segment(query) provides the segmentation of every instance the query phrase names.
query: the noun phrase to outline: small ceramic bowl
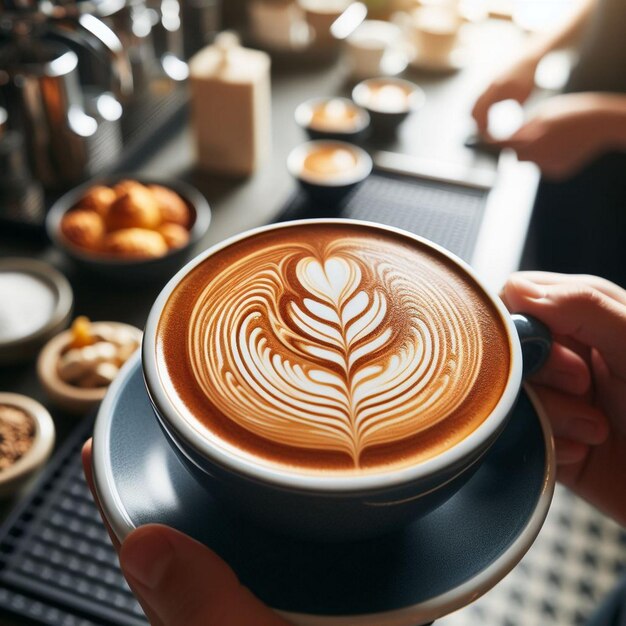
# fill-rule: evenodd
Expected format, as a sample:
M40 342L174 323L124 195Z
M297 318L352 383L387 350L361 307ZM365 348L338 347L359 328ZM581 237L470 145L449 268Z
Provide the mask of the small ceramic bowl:
M311 139L330 139L350 141L358 141L364 137L370 124L370 116L367 111L355 104L350 99L336 97L332 98L316 98L305 101L296 108L295 115L295 121L301 128L305 130Z
M366 110L370 116L373 130L377 132L393 132L408 116L422 107L425 101L425 93L419 86L412 82L404 79L388 77L380 77L365 80L357 84L352 91L352 97L355 103Z
M0 472L0 498L9 497L17 492L47 460L51 453L55 442L55 429L53 421L49 413L41 404L30 398L19 394L9 393L0 393L0 405L9 405L22 410L32 418L35 428L34 438L31 447L12 465Z
M93 388L82 388L68 383L61 379L58 373L58 365L60 357L65 351L72 339L72 330L67 330L57 335L46 344L39 355L37 363L37 373L41 384L53 403L60 408L70 413L77 414L83 414L87 412L101 401L108 390L108 386ZM123 330L133 335L139 345L141 343L142 333L138 328L127 324L116 322L91 322L90 327L92 332L97 335L104 325Z
M27 258L0 258L0 309L2 309L2 320L0 324L0 365L26 361L35 357L43 344L67 326L72 312L74 300L72 288L66 278L51 266L43 262Z
M293 149L287 158L287 167L289 172L299 183L312 200L326 206L333 206L339 204L352 191L366 179L372 171L373 165L372 159L365 150L347 142L324 140L314 140L300 145Z
M166 280L190 257L194 246L207 232L211 218L211 211L208 203L202 194L192 187L180 181L154 178L129 174L121 174L101 179L94 179L70 191L55 202L48 214L46 221L47 233L52 242L73 260L77 266L112 280L123 282L135 282ZM74 208L90 188L99 185L112 186L123 180L133 180L146 185L153 184L165 187L177 193L186 203L192 215L192 224L189 230L189 241L182 247L173 249L162 256L154 258L126 258L90 252L71 243L63 235L60 229L61 221L66 212Z

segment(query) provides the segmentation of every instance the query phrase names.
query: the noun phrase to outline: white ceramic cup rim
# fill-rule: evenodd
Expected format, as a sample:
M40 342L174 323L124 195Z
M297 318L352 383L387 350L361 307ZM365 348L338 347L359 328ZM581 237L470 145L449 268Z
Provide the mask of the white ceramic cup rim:
M355 104L368 111L380 114L400 114L415 111L423 106L426 98L425 93L420 86L408 80L395 77L373 77L363 80L353 87L352 98ZM378 83L383 83L393 86L397 86L404 89L406 93L406 106L390 109L380 108L374 105L369 102L369 94L372 86Z
M370 173L373 167L373 161L367 152L361 148L351 143L338 140L320 139L305 142L295 147L289 154L287 160L287 169L294 178L313 185L330 188L341 187L358 183L364 180ZM357 161L354 168L334 175L312 174L304 171L304 160L314 149L333 148L346 150L352 153Z
M357 134L364 130L370 123L370 116L368 112L349 98L341 97L316 97L303 102L295 109L294 118L297 124L303 128L311 130L315 132L322 133L340 135L352 135ZM356 122L351 126L332 128L327 128L322 125L318 126L312 123L312 120L316 107L327 104L332 102L336 102L344 104L346 109L350 109L356 113Z
M283 489L310 492L333 493L368 493L404 485L431 477L461 461L479 449L501 430L514 405L521 387L523 362L520 344L515 326L504 304L485 284L468 264L440 246L418 236L393 227L360 220L322 218L271 224L240 233L209 248L187 264L170 279L157 298L148 317L142 343L142 361L144 376L149 395L160 416L182 441L199 455L236 474ZM444 256L468 275L490 300L499 314L508 336L510 349L510 367L507 381L499 401L481 425L460 442L438 455L415 465L388 472L342 477L304 474L272 467L246 457L233 455L224 447L211 443L202 433L201 427L192 425L176 408L160 384L155 351L158 325L164 307L175 288L190 271L217 252L239 241L266 231L295 227L305 224L348 224L397 234L430 248Z

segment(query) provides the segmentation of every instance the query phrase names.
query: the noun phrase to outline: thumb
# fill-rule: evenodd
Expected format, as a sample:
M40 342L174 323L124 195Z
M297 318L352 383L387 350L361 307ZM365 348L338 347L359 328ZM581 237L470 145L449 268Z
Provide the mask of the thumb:
M234 572L214 553L203 545L183 534L165 526L157 525L145 525L132 532L121 546L120 561L123 572L144 606L165 626L250 626L289 626L286 622L270 609L264 605L245 588L241 586Z
M523 312L533 315L548 325L553 334L570 337L584 345L595 349L601 354L613 375L626 380L626 306L594 287L582 281L575 281L556 284L539 284L514 274L508 281L504 289L504 299L511 311Z

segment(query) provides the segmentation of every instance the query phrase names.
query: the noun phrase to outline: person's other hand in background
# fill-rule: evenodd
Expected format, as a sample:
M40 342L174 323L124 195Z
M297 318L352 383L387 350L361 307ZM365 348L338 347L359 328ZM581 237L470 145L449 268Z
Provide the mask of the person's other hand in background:
M477 99L471 113L476 123L478 132L486 141L490 139L488 132L488 116L490 107L499 102L512 99L523 105L528 99L535 87L535 72L540 59L533 54L523 56L515 62L493 81Z
M626 525L626 366L626 291L610 282L594 276L557 274L542 272L518 272L509 278L502 293L503 301L512 312L523 312L534 316L548 325L554 337L553 349L546 365L532 378L531 382L551 422L554 431L559 481L622 524Z
M529 120L510 137L503 140L494 140L489 134L489 110L495 104L504 100L513 99L522 104L528 99L535 87L534 79L537 67L544 56L550 52L578 43L597 4L597 0L580 0L578 6L560 27L551 32L534 36L521 56L490 83L475 103L472 111L479 133L488 145L500 148L513 148L520 160L535 162L547 179L558 180L569 178L601 154L615 150L626 150L626 96L601 92L574 93L550 98L537 109Z
M597 157L612 150L626 150L626 95L588 92L568 94L553 97L543 103L530 119L509 138L499 141L489 141L489 144L503 148L512 148L520 161L531 161L537 164L545 178L553 180L560 180L572 176Z
M534 36L518 59L500 73L486 88L476 101L472 110L472 114L478 127L478 132L488 140L488 112L492 105L505 100L512 99L522 104L529 98L535 86L535 74L537 67L544 56L552 51L572 45L578 42L593 10L598 0L579 0L579 4L569 17L560 27L549 33Z
M107 525L110 537L118 552L122 571L150 622L154 626L290 626L280 616L260 602L249 590L241 585L231 568L211 550L187 536L169 527L153 524L149 524L134 530L121 545ZM97 504L97 495L94 488L91 460L91 439L83 447L83 465L86 478Z

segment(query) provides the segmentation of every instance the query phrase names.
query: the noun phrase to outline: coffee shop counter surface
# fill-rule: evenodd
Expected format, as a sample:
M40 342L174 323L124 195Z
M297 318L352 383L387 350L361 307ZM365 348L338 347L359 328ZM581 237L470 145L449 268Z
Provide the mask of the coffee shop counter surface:
M248 180L230 180L194 171L191 129L183 127L166 136L147 158L136 163L136 172L156 176L179 177L192 183L206 196L213 210L213 219L209 231L197 247L197 252L235 233L272 221L295 189L296 183L287 173L285 162L290 149L307 139L294 121L294 110L298 104L307 98L330 95L348 95L352 87L344 67L339 63L332 66L318 67L283 67L273 75L273 140L272 157L267 165ZM478 169L495 171L497 164L494 159L464 147L463 142L472 129L469 114L473 100L505 56L514 55L522 41L522 34L511 23L493 21L471 26L474 31L470 40L477 44L468 48L467 67L460 72L444 76L410 71L406 77L420 84L426 92L426 106L403 124L397 138L387 143L368 146L373 150L380 149L413 157L428 169L437 168L437 163L451 164L459 171ZM64 273L71 282L75 295L75 312L95 320L111 320L123 322L142 328L152 304L168 276L161 282L130 287L107 283L77 272L60 252L45 242L0 231L0 256L27 256L37 258L51 264ZM520 198L517 187L523 187L528 200L515 215L509 210L496 220L505 229L477 246L491 266L499 267L501 273L516 269L530 213L533 176L523 167L508 161L508 195ZM46 404L47 400L36 378L34 363L0 368L0 389L28 395ZM77 418L55 410L54 415L59 443L76 423ZM14 502L0 503L0 519L4 518ZM508 206L504 197L497 202L500 208Z

